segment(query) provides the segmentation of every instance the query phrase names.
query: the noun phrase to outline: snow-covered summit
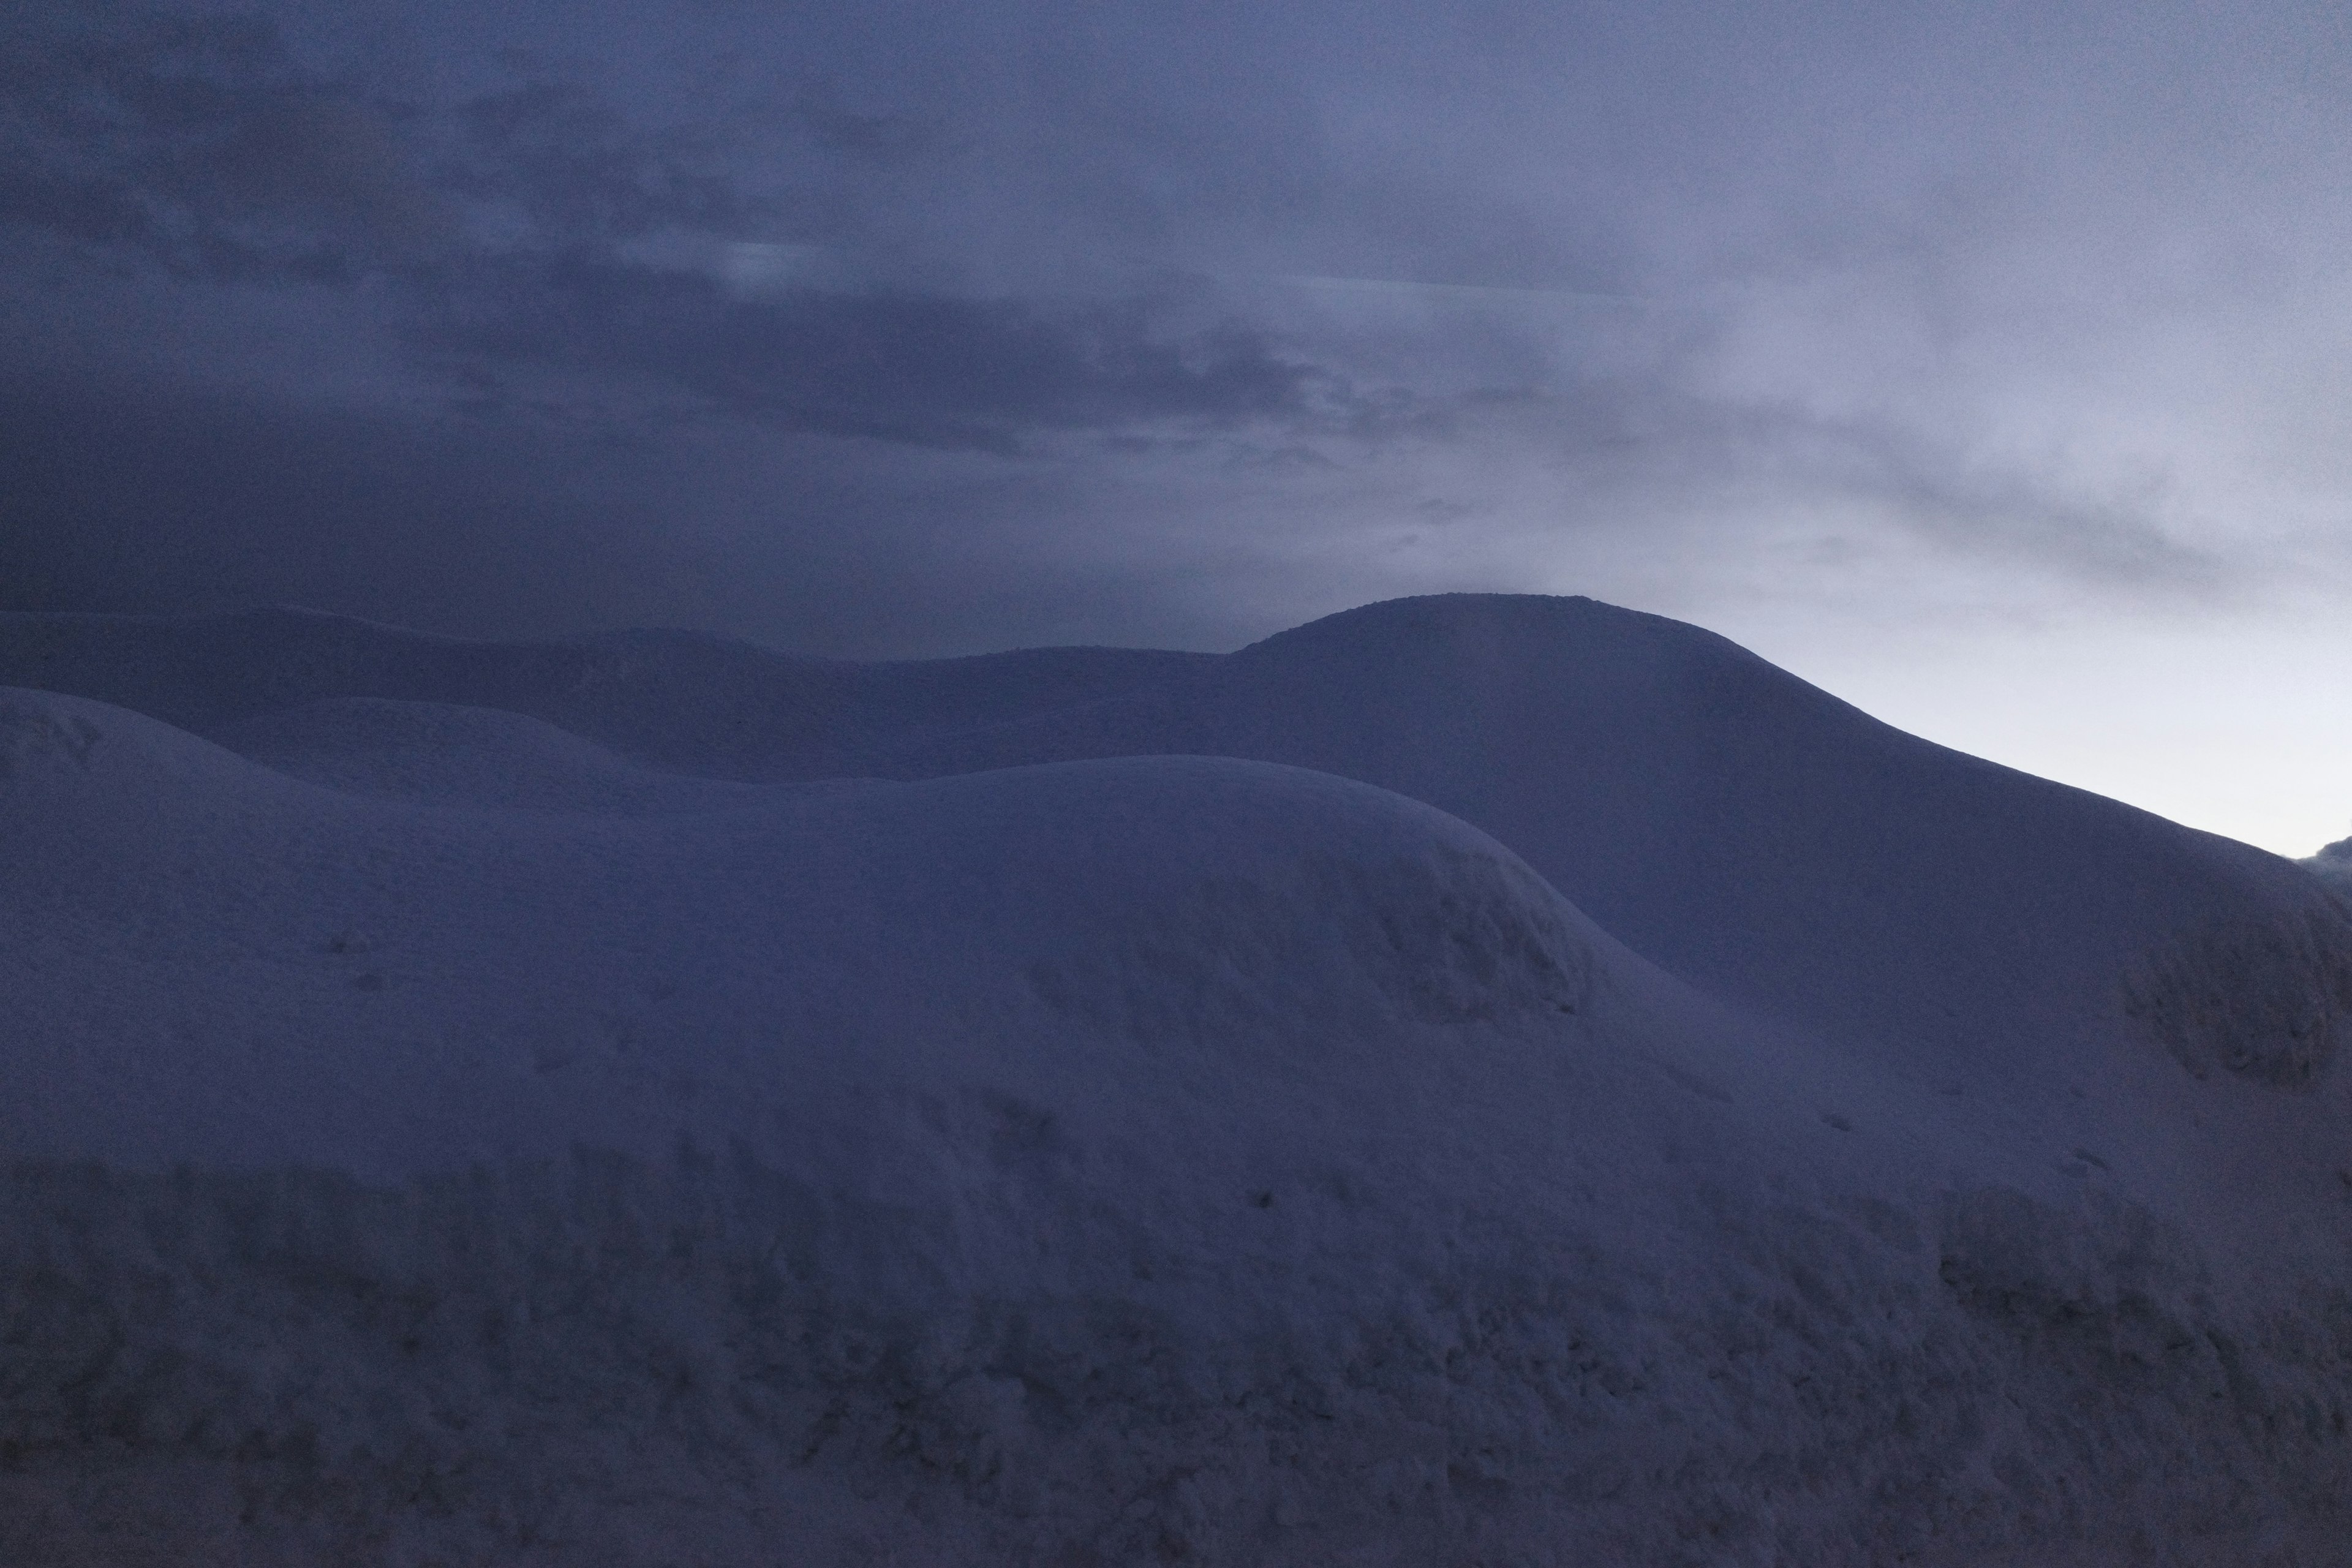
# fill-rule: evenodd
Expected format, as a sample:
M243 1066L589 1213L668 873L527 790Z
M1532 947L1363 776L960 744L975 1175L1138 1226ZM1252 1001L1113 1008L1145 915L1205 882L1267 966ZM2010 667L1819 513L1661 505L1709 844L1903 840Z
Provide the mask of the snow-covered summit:
M1452 595L1370 605L1272 637L1190 679L951 740L914 742L871 772L931 772L1057 757L1174 750L1252 757L1341 773L1430 802L1497 836L1625 942L1701 985L1812 1026L1872 1041L1892 1035L1935 1047L1945 1071L2039 1072L2012 1047L2054 1031L2096 1029L2113 1015L2118 978L2154 950L2287 944L2299 988L2340 992L2302 930L2338 919L2304 876L2277 858L1906 736L1702 629L1580 599Z

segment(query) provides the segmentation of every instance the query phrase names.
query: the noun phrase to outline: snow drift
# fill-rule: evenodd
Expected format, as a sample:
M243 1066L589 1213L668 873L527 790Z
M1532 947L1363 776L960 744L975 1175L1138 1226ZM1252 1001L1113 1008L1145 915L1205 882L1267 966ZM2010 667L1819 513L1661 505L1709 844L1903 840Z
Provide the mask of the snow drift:
M2326 845L2317 855L2301 862L2323 881L2341 894L2352 894L2352 837Z
M2352 1160L2340 1051L2352 984L2345 908L2298 867L1900 736L1696 629L1581 602L1469 599L1374 605L1222 658L1072 649L911 666L839 666L672 636L493 647L288 612L199 621L0 616L0 1044L12 1090L0 1110L0 1555L12 1562L2333 1563L2349 1524Z

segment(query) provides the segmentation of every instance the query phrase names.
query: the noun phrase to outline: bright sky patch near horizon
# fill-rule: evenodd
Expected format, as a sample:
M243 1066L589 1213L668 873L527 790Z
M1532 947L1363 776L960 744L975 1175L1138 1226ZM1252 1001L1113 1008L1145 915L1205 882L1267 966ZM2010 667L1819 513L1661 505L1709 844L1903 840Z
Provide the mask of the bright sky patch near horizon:
M1223 648L1369 598L1451 589L1583 593L1707 625L1906 730L2291 854L2352 829L2352 210L2339 197L2352 140L2352 29L2340 7L2292 3L2245 15L2182 3L1922 8L1716 3L1591 5L884 4L847 11L616 0L554 11L513 3L54 0L0 22L0 608L179 610L283 600L468 636L523 637L651 623L700 627L810 653L898 658L1065 641Z

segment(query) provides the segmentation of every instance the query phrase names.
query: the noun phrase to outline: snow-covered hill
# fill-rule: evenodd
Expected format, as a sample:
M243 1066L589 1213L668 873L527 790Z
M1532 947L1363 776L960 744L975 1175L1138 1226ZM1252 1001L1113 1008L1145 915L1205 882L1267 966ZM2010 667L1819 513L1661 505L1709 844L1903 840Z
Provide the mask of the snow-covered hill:
M0 616L0 1560L15 1563L2338 1563L2352 1529L2351 915L2305 868L1902 736L1697 629L1583 601L1454 597L1369 606L1223 658L1086 649L859 667L651 633L542 647L464 644L291 611L193 621Z

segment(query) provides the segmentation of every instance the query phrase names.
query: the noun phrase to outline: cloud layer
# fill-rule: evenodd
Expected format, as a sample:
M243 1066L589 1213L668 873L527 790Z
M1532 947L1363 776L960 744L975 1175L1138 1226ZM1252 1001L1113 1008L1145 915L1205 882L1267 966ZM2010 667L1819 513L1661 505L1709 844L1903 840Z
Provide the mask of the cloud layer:
M1066 639L1221 646L1379 594L1457 587L1585 590L1720 625L2030 625L2321 615L2352 593L2352 466L2339 436L2352 360L2343 21L2315 5L2240 18L2186 5L1914 15L1828 5L1131 6L900 3L833 12L623 1L581 8L387 0L346 8L58 0L0 23L0 347L15 368L0 472L0 603L168 608L288 598L455 631L521 632L669 620L825 651L888 656Z

